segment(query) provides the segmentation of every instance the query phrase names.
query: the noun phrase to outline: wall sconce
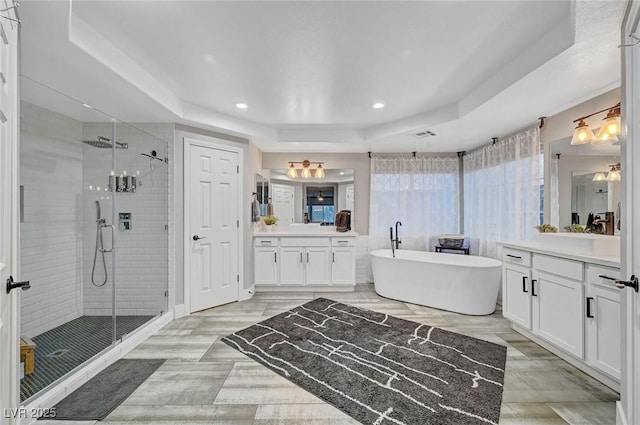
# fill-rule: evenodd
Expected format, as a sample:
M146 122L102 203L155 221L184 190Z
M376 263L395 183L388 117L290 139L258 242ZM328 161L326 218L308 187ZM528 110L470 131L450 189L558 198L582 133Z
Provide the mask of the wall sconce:
M618 141L616 136L620 134L621 130L621 123L620 119L621 111L621 104L619 103L613 106L576 119L572 122L579 123L575 129L570 145L577 145L591 143L597 145L609 145ZM605 118L596 136L585 121L585 119L601 113L607 111L607 115Z
M610 165L611 169L608 173L606 177L607 182L608 181L619 181L621 180L620 163L618 163L614 165Z
M294 165L295 164L302 164L301 177L307 179L311 178L311 172L310 168L311 164L319 164L315 171L314 176L315 178L320 179L324 178L325 176L324 168L322 166L323 162L312 162L305 160L301 162L290 162L287 173L288 177L293 179L298 178L298 172Z

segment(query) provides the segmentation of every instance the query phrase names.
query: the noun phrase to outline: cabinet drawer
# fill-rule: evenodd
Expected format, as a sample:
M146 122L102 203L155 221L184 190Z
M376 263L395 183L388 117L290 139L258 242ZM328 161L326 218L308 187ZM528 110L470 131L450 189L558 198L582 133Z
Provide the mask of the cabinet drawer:
M542 271L556 275L579 281L584 281L584 264L583 262L556 257L537 254L534 254L533 259L533 268Z
M332 246L348 246L350 247L355 246L355 238L351 237L336 237L332 238Z
M610 290L618 291L614 281L616 279L620 279L620 269L601 266L591 264L587 264L587 275L588 283L592 285Z
M509 263L521 265L527 267L531 267L531 253L526 251L522 251L509 248L503 247L503 251L502 256L504 262Z
M276 237L256 237L258 238L254 238L254 246L257 247L275 247L278 245Z
M280 246L285 247L330 247L330 237L314 237L310 238L300 237L282 237L280 240Z

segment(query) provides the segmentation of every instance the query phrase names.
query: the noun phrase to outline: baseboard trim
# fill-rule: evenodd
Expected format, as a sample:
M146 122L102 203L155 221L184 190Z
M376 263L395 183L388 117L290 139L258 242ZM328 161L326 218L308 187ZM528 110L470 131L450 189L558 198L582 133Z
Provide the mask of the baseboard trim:
M355 285L347 284L343 285L334 285L330 286L326 285L285 285L287 286L279 285L255 285L255 289L256 293L261 292L353 292L355 289Z
M70 375L60 381L52 387L44 391L26 404L23 407L29 416L32 412L37 412L43 409L52 407L107 367L124 356L145 340L170 322L174 317L173 313L168 312L135 330L114 347L93 359ZM29 425L36 424L37 418L33 417L19 419L19 425Z
M583 360L578 359L533 334L529 331L513 323L510 325L515 331L523 335L537 344L584 372L620 394L620 383L614 379L595 369L586 364Z
M179 305L175 305L174 311L174 315L175 319L177 319L186 316L186 309L185 304L181 304Z
M616 425L628 425L628 422L621 401L616 401Z

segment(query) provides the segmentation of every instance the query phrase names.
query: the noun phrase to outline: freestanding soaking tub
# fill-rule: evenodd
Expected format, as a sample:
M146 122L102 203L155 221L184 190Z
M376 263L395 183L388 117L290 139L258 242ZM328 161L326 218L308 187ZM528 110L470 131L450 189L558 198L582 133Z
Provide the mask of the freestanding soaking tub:
M384 297L469 315L488 315L495 311L501 276L501 261L485 257L406 250L395 250L395 259L390 249L370 251L370 256L373 272L375 291Z

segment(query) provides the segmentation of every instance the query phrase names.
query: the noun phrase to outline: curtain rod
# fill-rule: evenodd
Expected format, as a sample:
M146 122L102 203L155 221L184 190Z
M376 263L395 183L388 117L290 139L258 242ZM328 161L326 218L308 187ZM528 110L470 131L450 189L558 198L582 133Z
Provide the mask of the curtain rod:
M539 128L537 122L521 128L502 137L493 137L491 142L480 146L468 152L464 150L464 156L468 153L473 153L487 147L492 146L499 142L499 141L507 139L516 135L522 132L535 128Z

